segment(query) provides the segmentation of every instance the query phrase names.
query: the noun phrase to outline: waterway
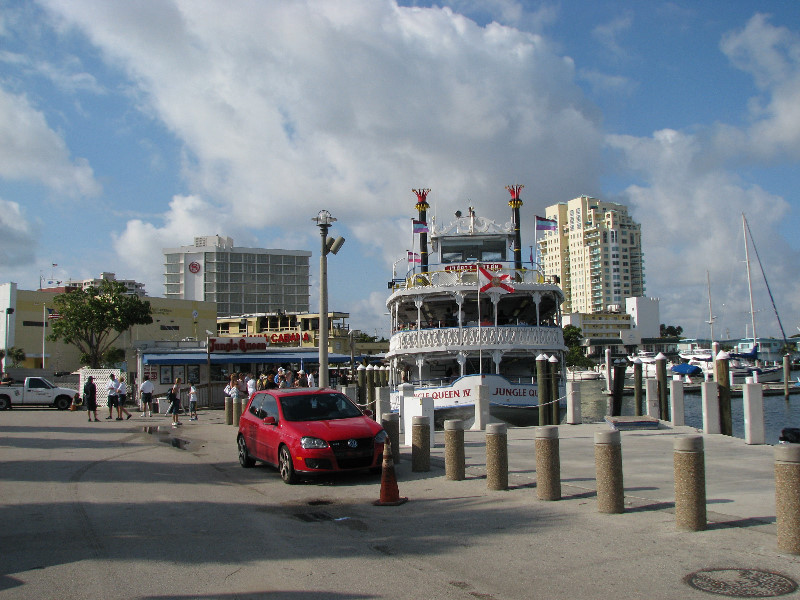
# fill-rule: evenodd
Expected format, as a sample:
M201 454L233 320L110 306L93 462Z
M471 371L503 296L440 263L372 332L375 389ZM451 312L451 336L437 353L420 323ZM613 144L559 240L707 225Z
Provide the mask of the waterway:
M781 430L785 427L800 427L800 395L794 394L788 400L782 395L764 397L765 436L767 444L777 444ZM602 422L607 413L610 397L605 392L605 382L601 380L579 382L581 393L581 416L584 423ZM686 425L702 430L702 408L700 393L685 393L684 400ZM733 434L735 437L744 438L743 410L742 397L731 397ZM622 415L634 415L634 396L625 394L622 405Z

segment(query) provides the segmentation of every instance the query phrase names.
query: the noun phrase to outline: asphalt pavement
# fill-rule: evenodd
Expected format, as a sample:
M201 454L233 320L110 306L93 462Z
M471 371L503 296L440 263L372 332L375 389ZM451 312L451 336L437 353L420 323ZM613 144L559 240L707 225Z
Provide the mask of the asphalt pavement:
M17 409L0 413L0 599L85 598L176 599L388 599L661 598L708 598L718 594L759 597L781 593L797 598L794 582L800 581L800 558L777 551L772 446L746 446L742 439L704 435L709 527L698 533L675 528L672 449L675 437L698 434L687 427L621 433L626 512L612 515L597 512L593 434L608 427L602 423L559 427L562 499L553 503L536 499L535 428L509 428L509 490L487 490L485 432L465 431L466 480L450 481L445 478L443 433L436 432L430 472L411 472L410 448L404 447L395 470L399 491L410 501L398 507L373 506L380 495L380 478L363 473L317 479L293 486L285 485L271 466L242 469L237 462L234 427L225 425L222 411L201 411L199 420L172 430L165 416L88 423L84 412L60 412L49 409Z

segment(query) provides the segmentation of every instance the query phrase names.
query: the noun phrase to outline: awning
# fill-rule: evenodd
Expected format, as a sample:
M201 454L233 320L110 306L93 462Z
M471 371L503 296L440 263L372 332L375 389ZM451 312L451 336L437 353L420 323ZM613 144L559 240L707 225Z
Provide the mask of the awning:
M319 356L317 352L281 352L279 353L211 353L209 361L213 364L248 364L252 363L263 364L303 363L318 363ZM156 365L193 365L206 364L209 358L206 353L193 352L177 353L151 353L143 352L142 357L143 364ZM328 362L333 364L350 363L350 355L328 354ZM361 356L357 356L354 360L360 360Z

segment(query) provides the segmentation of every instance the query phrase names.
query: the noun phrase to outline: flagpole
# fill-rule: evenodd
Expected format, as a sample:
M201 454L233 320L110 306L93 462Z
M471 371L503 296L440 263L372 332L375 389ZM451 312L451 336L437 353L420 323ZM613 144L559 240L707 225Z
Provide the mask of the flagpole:
M42 316L43 314L42 331L42 369L45 369L45 355L46 333L47 322L46 313L46 303L43 303L43 311Z
M480 272L480 262L476 262L476 267L477 293L478 305L478 332L479 354L479 375L482 375L482 329L481 306L481 302L480 293L481 289Z

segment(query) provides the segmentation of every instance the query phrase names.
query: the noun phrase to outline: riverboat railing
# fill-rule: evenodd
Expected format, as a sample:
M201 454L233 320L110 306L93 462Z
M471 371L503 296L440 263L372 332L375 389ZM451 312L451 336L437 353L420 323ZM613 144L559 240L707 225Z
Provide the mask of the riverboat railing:
M563 345L563 330L557 326L474 326L452 327L399 331L395 332L390 339L390 352L441 351L457 348L481 348L488 350L499 348L518 347L552 349Z
M460 263L458 264L439 264L429 265L428 270L423 272L418 266L408 272L405 278L392 280L391 289L409 289L427 287L444 287L462 285L478 285L478 263ZM479 265L496 276L509 275L509 283L542 284L559 284L558 276L546 276L537 264L532 268L525 268L517 269L509 264L500 262L483 262Z

